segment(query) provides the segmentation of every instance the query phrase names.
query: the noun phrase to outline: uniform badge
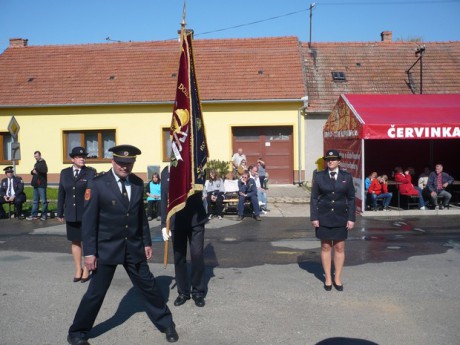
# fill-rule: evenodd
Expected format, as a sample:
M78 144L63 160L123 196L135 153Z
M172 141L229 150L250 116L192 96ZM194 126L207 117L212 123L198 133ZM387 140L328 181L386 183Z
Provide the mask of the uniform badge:
M86 189L85 192L85 197L84 197L86 201L90 200L91 198L91 189Z

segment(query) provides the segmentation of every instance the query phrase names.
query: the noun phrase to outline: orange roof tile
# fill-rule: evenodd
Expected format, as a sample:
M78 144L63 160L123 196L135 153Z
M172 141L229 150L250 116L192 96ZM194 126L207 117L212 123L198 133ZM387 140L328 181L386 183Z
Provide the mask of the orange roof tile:
M0 106L64 105L83 104L105 104L155 102L170 102L174 100L179 60L179 43L175 41L166 41L47 46L24 46L17 43L17 39L0 57ZM208 101L230 100L234 101L299 99L305 95L300 44L296 37L202 40L194 40L194 52L201 99Z
M426 49L423 58L423 94L460 93L460 41L448 42L421 42L368 42L312 43L311 50L306 43L302 43L307 84L307 92L309 96L309 112L330 112L341 93L374 94L408 94L420 92L420 64L415 65L412 69L412 90L406 71L416 62L415 50L419 44L425 45ZM340 71L345 73L347 81L332 81L332 71Z

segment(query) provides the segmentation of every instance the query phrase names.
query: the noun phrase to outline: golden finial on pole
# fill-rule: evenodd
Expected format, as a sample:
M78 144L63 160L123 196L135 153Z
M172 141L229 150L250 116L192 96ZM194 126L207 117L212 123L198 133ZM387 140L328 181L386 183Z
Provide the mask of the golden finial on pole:
M182 29L185 29L186 23L185 19L186 17L186 0L184 0L183 11L183 15L181 25Z

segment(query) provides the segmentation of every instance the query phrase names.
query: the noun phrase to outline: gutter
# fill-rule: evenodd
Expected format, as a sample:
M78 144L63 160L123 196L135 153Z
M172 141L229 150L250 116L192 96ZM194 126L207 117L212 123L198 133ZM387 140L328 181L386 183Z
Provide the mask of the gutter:
M46 108L69 107L88 107L111 106L126 106L149 105L173 105L175 101L170 101L164 102L137 102L115 103L86 103L64 104L43 104L21 105L0 105L0 109L23 108ZM202 104L218 104L241 103L247 104L252 103L286 103L299 102L303 100L295 98L296 99L268 99L246 100L217 100L201 101Z

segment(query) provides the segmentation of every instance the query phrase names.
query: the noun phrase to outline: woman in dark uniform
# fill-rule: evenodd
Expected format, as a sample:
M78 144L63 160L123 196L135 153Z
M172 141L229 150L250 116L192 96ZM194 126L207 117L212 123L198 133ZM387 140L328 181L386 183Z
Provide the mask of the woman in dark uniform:
M82 264L81 225L84 201L84 196L88 180L92 179L96 174L95 169L85 166L85 159L88 154L83 147L74 147L69 155L73 164L71 167L66 168L61 171L58 194L57 213L58 220L62 223L65 216L67 235L67 239L72 242L71 249L75 266L75 274L72 282L77 282L81 281L83 283L89 280L89 272Z
M337 150L328 150L326 154L323 158L326 161L327 169L316 173L314 176L311 196L310 211L310 217L312 225L315 229L316 237L321 240L321 260L325 275L324 289L328 291L332 290L332 284L339 291L343 291L343 286L341 276L345 258L345 239L347 239L348 231L354 227L355 217L355 191L351 174L338 168L341 158ZM334 251L334 259L335 277L332 279L331 271L332 247Z

